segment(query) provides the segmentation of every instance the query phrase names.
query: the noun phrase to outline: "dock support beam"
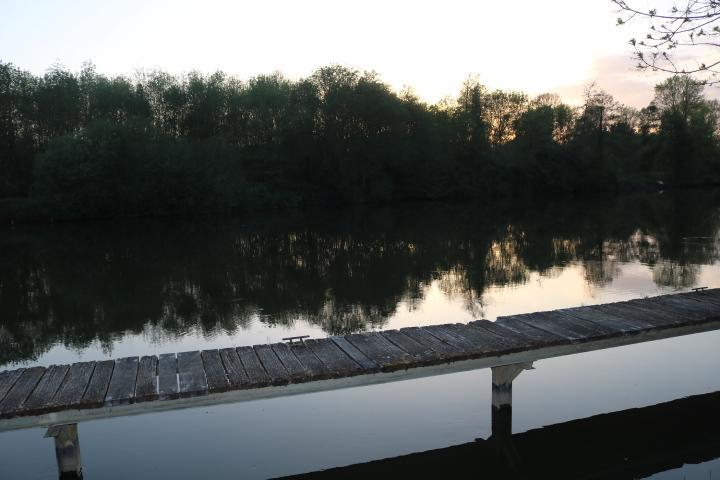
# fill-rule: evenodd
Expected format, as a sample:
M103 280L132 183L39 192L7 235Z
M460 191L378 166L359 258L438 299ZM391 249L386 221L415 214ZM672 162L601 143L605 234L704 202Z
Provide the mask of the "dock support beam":
M59 474L60 479L82 479L82 467L77 424L72 422L72 424L56 425L49 427L45 435L45 438L53 437L55 442L55 450Z
M527 369L532 369L532 362L522 363L492 367L492 415L491 419L492 431L492 436L510 436L512 433L512 381L523 371Z
M489 440L494 444L498 454L506 463L511 470L517 473L521 468L521 460L512 442L512 382L521 372L527 369L532 369L532 362L528 362L492 367L492 402L491 425L491 436Z

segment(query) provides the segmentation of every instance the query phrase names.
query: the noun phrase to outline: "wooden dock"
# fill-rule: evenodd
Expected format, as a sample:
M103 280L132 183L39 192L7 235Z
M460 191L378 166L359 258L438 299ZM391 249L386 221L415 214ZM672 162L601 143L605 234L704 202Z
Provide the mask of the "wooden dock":
M481 320L465 324L450 324L366 333L285 343L124 358L103 361L25 368L0 372L0 431L106 417L324 390L404 379L478 368L512 364L580 352L711 330L720 329L720 288L698 292L661 296L616 303L502 317L495 322Z

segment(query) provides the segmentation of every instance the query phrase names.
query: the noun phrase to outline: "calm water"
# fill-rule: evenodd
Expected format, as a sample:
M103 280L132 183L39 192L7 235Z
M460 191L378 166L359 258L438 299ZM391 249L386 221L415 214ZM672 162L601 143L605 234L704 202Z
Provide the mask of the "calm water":
M0 231L0 368L272 342L294 334L314 336L452 322L655 295L700 286L720 287L720 195L715 192L690 192L677 195L641 195L606 201L541 203L511 207L421 204L390 208L233 219L180 219L24 227ZM490 372L481 370L438 377L287 398L82 423L80 427L87 478L259 478L304 472L465 443L490 434ZM523 373L514 384L514 428L516 432L600 413L651 405L691 395L720 390L720 333L714 332L537 362L535 370ZM41 430L0 433L0 478L55 478L53 451ZM657 473L660 478L720 478L720 464L715 460Z

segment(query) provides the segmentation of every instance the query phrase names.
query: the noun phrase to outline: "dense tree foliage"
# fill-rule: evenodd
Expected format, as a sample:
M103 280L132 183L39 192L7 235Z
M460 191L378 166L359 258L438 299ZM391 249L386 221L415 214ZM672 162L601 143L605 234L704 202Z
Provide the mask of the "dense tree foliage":
M619 104L611 95L594 86L588 87L583 105L572 108L550 93L531 98L520 92L490 91L475 78L467 79L456 98L427 106L410 91L396 93L373 73L332 66L319 69L309 77L293 81L277 73L242 81L219 72L208 76L195 72L180 77L157 71L141 73L134 78L103 76L89 63L77 74L55 65L39 78L6 63L0 63L0 198L23 197L48 217L119 216L297 206L312 204L386 202L401 199L448 198L486 198L551 193L582 193L642 185L682 185L717 182L720 177L717 125L718 104L704 98L701 86L687 76L672 77L656 88L656 101L639 112ZM0 216L17 214L18 200L0 201Z

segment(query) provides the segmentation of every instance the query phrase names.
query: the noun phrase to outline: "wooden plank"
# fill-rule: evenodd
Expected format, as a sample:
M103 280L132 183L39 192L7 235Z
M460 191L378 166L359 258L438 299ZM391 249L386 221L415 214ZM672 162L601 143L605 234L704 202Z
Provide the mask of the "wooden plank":
M292 382L301 382L305 381L309 378L309 374L294 354L286 343L277 343L271 345L271 348L285 368Z
M407 367L405 366L413 360L410 356L398 347L388 341L376 332L368 332L370 333L348 335L345 338L358 349L380 366L384 370L392 370Z
M563 331L568 331L573 332L580 336L580 341L586 341L612 337L622 335L622 331L602 325L592 323L579 319L570 317L562 314L556 311L549 311L545 312L539 312L531 314L532 321L540 322L545 326L555 325Z
M472 343L454 333L445 325L431 325L433 326L422 327L423 330L438 338L438 339L455 347L467 354L472 354L474 347Z
M135 390L135 401L137 402L154 400L158 398L158 358L155 356L144 356L140 358Z
M561 318L565 325L575 328L578 331L590 331L590 338L605 338L622 335L627 331L625 327L619 327L609 322L602 322L590 321L582 317L578 317L568 313L564 310L557 310L552 312L553 317Z
M642 321L650 325L650 328L665 328L677 326L682 319L676 316L669 318L666 310L656 308L651 306L656 311L648 310L649 304L633 304L629 302L618 302L616 303L590 306L590 308L623 318Z
M270 345L254 345L255 352L269 377L272 385L283 385L289 383L289 374L275 353Z
M442 361L442 356L429 347L418 342L400 331L394 330L382 331L381 333L387 340L401 348L405 352L412 356L415 361L422 365L429 365L438 363Z
M580 342L588 340L588 332L580 331L559 321L558 316L552 317L545 312L534 313L519 315L516 317L518 321L523 322L529 325L568 339L573 342Z
M509 329L497 323L486 320L476 320L468 323L468 326L482 330L496 336L510 348L516 351L520 351L526 349L531 349L546 346L553 345L553 343L548 343L547 341L535 339Z
M115 365L105 398L105 403L111 405L127 404L134 401L135 388L139 362L138 357L126 357L115 360Z
M6 395L0 404L0 418L4 418L22 410L22 407L25 401L31 394L42 377L46 369L39 366L25 369Z
M311 380L315 380L332 378L332 373L325 365L304 343L296 342L291 345L290 347L293 353L303 366L308 373Z
M20 377L24 370L23 368L19 369L0 372L0 401L2 401L7 393L8 393L19 377Z
M333 336L329 339L334 343L347 355L360 365L366 373L376 372L379 371L380 367L376 362L369 358L343 337L337 336Z
M91 379L95 366L96 362L79 362L74 364L70 367L65 379L52 400L52 405L58 407L67 408L80 405L81 401Z
M688 298L713 305L720 308L720 292L718 292L719 289L712 289L714 290L683 293L678 295L683 297Z
M515 315L511 316L497 317L495 324L540 342L543 342L548 345L564 345L572 342L572 339L565 336L556 334L539 328L531 324L529 324L521 320L520 315Z
M229 386L234 389L241 388L250 384L249 378L237 354L236 348L225 348L219 350L220 357L223 363L227 375Z
M209 392L218 392L227 391L229 388L229 381L218 350L203 350L201 354L203 365L207 380L208 388Z
M472 343L474 355L498 355L502 353L509 353L514 350L499 338L485 331L462 324L447 325L452 332Z
M651 300L655 300L684 307L691 310L700 312L704 315L714 315L717 317L720 312L720 307L712 303L703 302L696 298L688 296L672 294L674 295L663 295L655 297L651 297Z
M105 360L96 363L90 381L81 401L81 405L87 408L98 407L103 405L115 364L114 360Z
M41 413L46 410L51 406L53 398L64 380L70 367L69 365L52 365L45 370L45 372L30 396L28 397L23 406L23 410L28 411L33 411L36 413Z
M179 394L181 398L205 395L208 393L208 386L200 351L190 351L188 352L182 352L177 354L178 379L179 387Z
M623 332L628 333L638 332L654 327L650 324L634 318L620 317L603 312L599 310L588 307L579 307L560 310L560 313L595 323L609 325Z
M309 339L304 341L305 346L309 348L328 369L331 375L335 377L342 377L355 375L362 372L362 368L349 357L329 339Z
M245 346L236 348L238 356L241 361L248 378L248 385L252 387L260 387L270 385L271 379L265 371L260 361L257 357L255 350L252 347Z
M512 334L515 332L510 332L509 336L498 335L493 327L493 322L482 320L473 325L458 323L452 327L456 334L460 335L475 343L485 344L494 349L500 351L516 351L528 348L528 341L525 337L519 344L518 339L521 338L518 334Z
M654 297L650 299L653 303L657 302L669 309L674 309L680 312L684 312L690 322L701 322L717 320L720 316L718 314L718 308L709 304L681 297L667 295L667 296Z
M174 399L179 397L179 390L177 370L177 359L175 353L172 353L159 355L158 366L158 395L160 399Z
M662 301L661 297L651 297L646 299L623 302L622 305L641 311L649 315L649 316L656 325L663 326L670 326L674 327L678 326L691 324L704 317L696 308L688 309Z
M615 303L607 305L610 308L624 309L634 312L638 315L646 322L651 324L656 328L675 327L692 323L684 311L670 308L662 304L657 303L649 298Z
M712 289L708 290L684 293L677 295L684 297L712 304L713 305L720 306L720 289Z
M407 327L400 329L400 332L435 352L444 360L457 360L467 358L468 354L461 349L440 340L422 328L416 327Z

